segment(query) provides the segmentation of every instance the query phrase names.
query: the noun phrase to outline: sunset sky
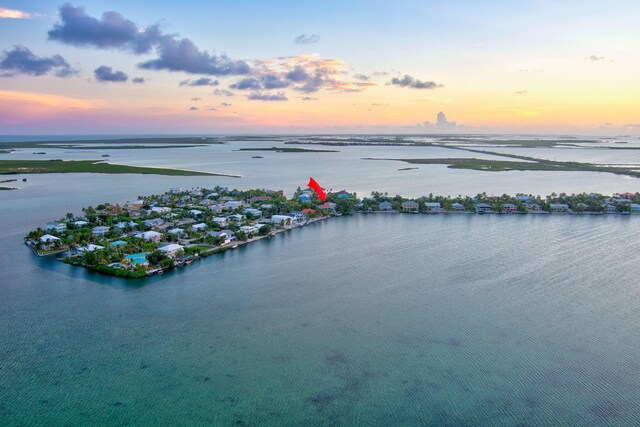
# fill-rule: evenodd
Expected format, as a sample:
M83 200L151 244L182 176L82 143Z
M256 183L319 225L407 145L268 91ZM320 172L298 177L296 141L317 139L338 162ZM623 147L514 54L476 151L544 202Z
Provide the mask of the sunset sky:
M549 0L433 1L326 1L314 2L266 1L99 1L65 3L43 0L0 1L0 134L319 133L422 133L629 134L640 134L640 3L636 1Z

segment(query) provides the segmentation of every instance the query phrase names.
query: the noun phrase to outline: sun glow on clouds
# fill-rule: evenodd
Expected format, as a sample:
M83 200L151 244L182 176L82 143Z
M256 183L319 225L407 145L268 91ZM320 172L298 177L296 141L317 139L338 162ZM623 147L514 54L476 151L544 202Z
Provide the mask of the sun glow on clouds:
M7 91L0 91L0 101L7 101L11 102L15 105L49 107L60 109L92 109L102 105L101 101L81 99L57 95L38 93Z
M0 18L9 19L26 19L35 17L37 15L19 10L4 8L0 8Z

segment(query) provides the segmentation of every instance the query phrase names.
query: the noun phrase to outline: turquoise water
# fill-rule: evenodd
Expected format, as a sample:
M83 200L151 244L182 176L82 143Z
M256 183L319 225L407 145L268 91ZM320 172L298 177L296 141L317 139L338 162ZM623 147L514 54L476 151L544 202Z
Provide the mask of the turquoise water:
M184 270L139 283L109 278L48 259L35 259L11 233L1 238L3 277L0 292L0 425L397 425L637 425L640 421L640 372L638 364L640 307L637 274L640 223L636 217L448 216L378 215L337 218L204 260ZM11 221L20 229L23 220L15 216Z

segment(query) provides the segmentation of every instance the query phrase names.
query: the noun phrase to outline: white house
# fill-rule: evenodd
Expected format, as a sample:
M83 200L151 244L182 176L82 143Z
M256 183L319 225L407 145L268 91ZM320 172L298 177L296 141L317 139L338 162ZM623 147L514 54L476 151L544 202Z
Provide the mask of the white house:
M172 257L172 258L176 256L178 252L179 251L183 250L183 246L173 243L158 248L158 250L164 252L167 256Z
M244 202L240 201L231 200L224 203L225 208L230 210L234 210L242 207Z
M99 245L92 244L90 243L89 245L83 246L77 248L77 252L82 253L88 252L92 252L96 250L100 250L105 248L104 247Z
M95 236L100 236L104 235L108 233L110 229L110 227L106 226L97 226L92 229L92 234L97 235Z
M47 223L45 229L48 230L54 230L58 232L62 232L67 230L67 227L65 223L52 222L48 222L50 223Z
M74 221L73 223L76 227L81 228L84 226L89 224L89 222L82 220L76 220L78 221Z
M241 225L240 230L248 235L250 235L258 233L259 229L255 226L251 225L245 225L247 226L242 226Z
M566 204L552 203L554 204L550 204L551 211L556 213L569 212L569 206L570 205Z
M127 222L123 221L121 221L117 223L114 226L122 230L123 229L127 227L127 226L133 228L137 226L137 225L135 222L131 221Z
M640 213L640 204L632 203L630 204L631 212L634 213Z
M155 206L150 209L153 212L155 212L162 215L163 214L169 213L171 212L171 208L167 207L161 207Z
M227 218L228 220L237 221L242 221L244 218L244 216L239 214L228 215Z
M202 231L206 229L207 227L208 226L204 223L196 223L198 224L193 224L191 228L192 228L193 231Z
M43 243L51 243L61 240L57 237L49 234L46 234L42 236L38 239Z
M192 209L188 211L188 213L196 217L200 216L204 213L200 210L194 209Z
M272 223L280 225L286 225L291 223L292 219L293 218L287 215L273 215L270 220Z
M208 234L213 237L219 237L223 239L222 245L223 244L227 244L231 242L231 238L226 232L222 231L210 231ZM234 236L235 238L235 233Z
M158 232L154 231L147 231L145 232L139 233L134 236L137 238L139 238L156 242L160 241L162 238L162 234Z

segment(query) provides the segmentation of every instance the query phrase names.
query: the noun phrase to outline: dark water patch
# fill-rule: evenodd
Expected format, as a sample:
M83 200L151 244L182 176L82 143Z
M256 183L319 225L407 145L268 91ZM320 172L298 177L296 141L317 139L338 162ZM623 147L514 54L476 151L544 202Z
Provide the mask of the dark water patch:
M111 404L113 405L111 406L115 407L119 407L126 406L125 402L117 401Z
M610 400L601 400L596 403L589 406L588 409L590 413L600 418L607 419L620 417L622 414L622 409L621 404Z
M320 412L324 411L325 408L337 398L338 396L327 393L319 393L309 396L308 401Z
M334 366L344 366L348 364L347 359L344 353L337 351L335 351L325 357L325 360L329 365Z
M207 376L197 376L193 379L197 382L203 383L207 383L211 381L211 377Z
M149 366L148 364L143 362L144 363L140 364L139 369L142 369L143 370L148 368Z

